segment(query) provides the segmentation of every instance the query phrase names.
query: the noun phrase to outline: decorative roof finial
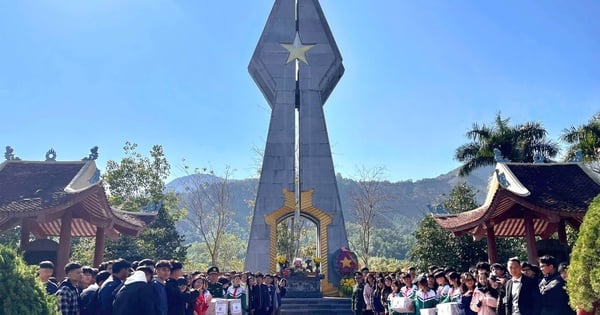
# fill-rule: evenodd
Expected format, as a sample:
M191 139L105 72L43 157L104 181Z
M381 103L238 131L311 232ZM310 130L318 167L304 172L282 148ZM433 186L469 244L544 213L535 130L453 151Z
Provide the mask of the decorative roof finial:
M538 164L543 163L545 162L545 158L544 154L540 151L535 151L533 157L534 163Z
M583 162L583 150L581 149L579 149L575 151L573 157L568 162L579 163Z
M498 181L500 185L504 188L508 188L510 185L510 183L507 179L506 174L502 173L497 169L495 169L495 173Z
M6 150L4 155L6 160L20 160L20 158L16 157L14 154L14 149L10 146L6 146Z
M510 160L506 158L502 155L502 153L498 148L494 148L493 150L494 154L494 158L497 163L501 163L510 162Z
M95 160L97 159L99 155L98 154L98 146L95 146L90 149L90 151L91 153L86 157L83 158L82 161L90 161Z
M52 148L51 149L47 151L46 156L46 161L56 161L56 157L57 157L56 151Z

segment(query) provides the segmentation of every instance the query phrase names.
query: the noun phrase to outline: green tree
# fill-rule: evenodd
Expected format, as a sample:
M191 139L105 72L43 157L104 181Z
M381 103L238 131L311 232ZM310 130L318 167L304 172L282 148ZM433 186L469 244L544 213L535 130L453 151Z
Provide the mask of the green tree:
M561 136L561 140L569 144L567 151L566 158L567 160L573 158L577 150L581 150L582 156L584 162L592 163L595 171L600 173L600 165L597 163L593 163L600 161L600 113L596 113L587 124L583 124L579 126L572 126L563 130L563 134Z
M30 314L52 315L57 313L56 297L47 295L45 289L37 278L36 271L34 266L28 266L15 250L0 244L0 313L5 315Z
M476 168L496 164L494 150L498 148L504 157L513 162L533 162L534 155L537 153L543 154L546 159L555 157L559 149L558 145L546 138L547 132L540 122L528 122L511 126L509 118L503 119L499 112L496 117L493 125L489 126L485 125L473 124L472 129L467 132L466 136L471 142L462 145L455 151L455 159L463 163L459 170L459 175L464 176L468 175Z
M580 229L578 238L571 254L571 260L568 272L569 276L567 283L567 289L570 299L570 305L574 308L582 308L589 311L598 306L600 294L600 195L593 200L587 211Z
M9 230L2 234L0 234L0 244L16 250L18 247L20 240L20 230L21 232L20 225Z
M162 146L158 145L153 146L150 152L150 157L146 157L137 152L137 144L126 142L124 147L125 157L119 162L108 160L106 172L103 176L104 182L110 194L109 200L112 206L131 211L157 211L157 218L143 230L138 237L133 237L122 235L115 241L106 241L106 256L112 258L119 257L130 260L137 260L145 258L159 259L164 258L173 258L185 261L187 246L183 246L184 238L176 231L175 224L179 215L177 201L173 193L165 193L165 182L170 173L170 165L164 154Z

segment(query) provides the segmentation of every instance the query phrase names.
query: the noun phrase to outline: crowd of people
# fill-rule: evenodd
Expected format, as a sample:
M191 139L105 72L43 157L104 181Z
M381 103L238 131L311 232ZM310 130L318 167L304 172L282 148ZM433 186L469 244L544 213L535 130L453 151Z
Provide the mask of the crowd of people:
M135 263L120 259L102 263L97 269L82 265L77 262L69 262L64 268L66 278L59 283L53 278L54 266L51 261L44 261L39 264L39 276L48 293L57 297L59 313L65 315L206 315L213 299L239 299L241 308L241 314L266 315L279 315L282 298L286 295L286 280L277 275L257 273L221 273L217 267L211 267L204 273L197 271L190 274L184 273L183 264L176 260L165 260L153 261L148 258Z
M567 265L563 263L559 264L553 256L544 256L539 258L539 267L515 258L509 259L506 266L499 263L490 264L482 261L470 270L462 273L451 267L439 268L435 266L430 266L427 273L417 274L416 268L410 267L408 271L388 274L372 273L366 268L354 274L356 282L352 296L352 310L355 315L394 315L421 314L421 309L431 309L432 314L438 304L449 303L454 305L459 314L472 315L476 314L491 315L564 315L576 314L568 305L569 299L565 287L567 279ZM397 297L403 297L402 301L410 303L409 307L402 307L403 313L393 309L392 301Z

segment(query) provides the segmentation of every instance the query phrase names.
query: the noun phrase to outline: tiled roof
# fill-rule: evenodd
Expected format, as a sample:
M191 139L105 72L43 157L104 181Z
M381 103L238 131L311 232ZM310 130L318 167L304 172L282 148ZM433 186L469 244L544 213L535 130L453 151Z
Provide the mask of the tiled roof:
M596 175L590 173L583 165L571 163L538 164L528 163L499 163L491 180L485 204L476 209L454 215L441 215L435 217L436 222L443 228L458 234L466 233L481 237L485 236L488 225L493 225L495 236L523 236L525 233L523 216L526 210L532 215L535 235L547 236L557 230L558 224L556 218L561 218L574 225L580 224L587 209L593 198L600 193L600 184ZM497 178L502 175L501 181Z
M0 231L28 222L32 231L37 237L60 236L61 218L66 209L71 209L73 216L71 223L72 236L81 237L95 236L97 227L102 227L109 236L115 237L120 233L131 235L136 235L155 218L156 214L150 213L136 213L112 209L108 202L104 188L101 183L94 178L96 169L94 161L56 162L6 161L0 165Z

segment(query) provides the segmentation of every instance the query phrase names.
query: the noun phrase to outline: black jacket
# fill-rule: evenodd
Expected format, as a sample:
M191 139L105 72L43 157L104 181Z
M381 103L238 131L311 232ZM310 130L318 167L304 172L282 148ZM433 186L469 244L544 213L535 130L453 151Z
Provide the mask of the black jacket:
M186 296L179 288L175 279L170 278L166 281L165 286L167 293L168 315L186 315Z
M263 311L271 307L272 302L272 298L269 294L269 290L267 285L263 284L257 284L251 288L250 293L250 309L253 310Z
M145 278L141 281L131 280L128 278L124 285L117 294L113 306L113 315L159 315L159 313L154 291L150 284L146 282ZM142 272L142 277L145 277Z
M540 310L541 297L537 280L522 276L520 280L522 283L521 288L518 294L519 304L519 308L521 315L541 315ZM497 315L512 315L512 311L513 297L512 298L513 279L508 280L504 286L504 290L501 290L498 298L498 302Z
M553 273L555 274L545 277L540 281L539 286L541 297L541 314L546 315L568 315L573 313L572 309L568 306L569 298L567 293L565 290L565 283L559 273Z

